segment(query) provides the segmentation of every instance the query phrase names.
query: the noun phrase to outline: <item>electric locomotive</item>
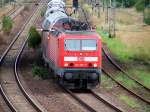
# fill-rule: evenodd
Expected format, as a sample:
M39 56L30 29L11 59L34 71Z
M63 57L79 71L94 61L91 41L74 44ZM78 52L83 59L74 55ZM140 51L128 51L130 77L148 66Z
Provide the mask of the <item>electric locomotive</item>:
M68 16L64 7L65 5L63 1L62 3L62 0L59 5L55 5L55 1L59 1L61 0L56 0L52 1L48 4L49 6L45 15L44 22L43 20L42 26L43 30L42 43L42 56L44 60L44 61L54 73L54 75L59 81L59 83L68 88L73 89L79 89L83 88L90 89L95 87L100 84L100 79L102 64L102 52L101 47L102 49L101 39L99 35L94 31L91 28L86 22L82 22L78 20L72 18Z

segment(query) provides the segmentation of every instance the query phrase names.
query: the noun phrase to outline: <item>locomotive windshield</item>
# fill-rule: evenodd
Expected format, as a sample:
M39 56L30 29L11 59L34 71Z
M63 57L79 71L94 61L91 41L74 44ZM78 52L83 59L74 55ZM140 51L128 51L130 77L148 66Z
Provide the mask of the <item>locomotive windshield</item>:
M76 39L68 39L66 40L65 41L65 50L68 51L93 51L97 49L97 41L93 39L84 39L80 40Z

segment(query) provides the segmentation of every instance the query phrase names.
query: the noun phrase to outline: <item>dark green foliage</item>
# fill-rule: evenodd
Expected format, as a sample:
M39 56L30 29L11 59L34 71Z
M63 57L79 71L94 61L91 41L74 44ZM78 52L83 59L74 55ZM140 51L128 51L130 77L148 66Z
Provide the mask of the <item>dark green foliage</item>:
M2 28L5 33L10 33L12 29L13 25L13 23L12 19L8 16L4 16L2 22Z
M146 8L144 10L144 22L148 25L150 25L150 7Z
M122 6L126 7L130 7L134 6L137 1L138 0L111 0L112 3L112 5L115 1L116 3L117 8L118 7ZM110 0L103 0L104 3L108 5L109 5L110 1Z
M32 72L34 76L38 76L42 78L42 79L46 79L49 78L49 71L45 68L34 64L32 70Z
M150 18L145 18L144 21L147 25L150 25Z
M40 45L41 41L41 37L39 33L38 32L35 27L32 26L29 31L28 47L29 46L31 48L36 48Z
M125 7L131 7L135 5L135 3L139 0L123 0L124 2Z
M144 9L144 0L138 0L136 4L135 5L137 11L143 11Z

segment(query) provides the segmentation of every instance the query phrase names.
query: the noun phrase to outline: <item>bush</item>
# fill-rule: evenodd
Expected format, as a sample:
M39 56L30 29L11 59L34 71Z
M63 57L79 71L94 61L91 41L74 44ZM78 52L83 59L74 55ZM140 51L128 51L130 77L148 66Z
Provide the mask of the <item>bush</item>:
M12 19L8 16L4 16L2 22L2 28L5 33L10 33L12 29L13 25L13 23Z
M41 41L41 37L39 33L38 32L35 27L32 26L29 31L28 47L29 46L31 48L36 48L40 45Z
M119 7L123 5L126 7L130 7L134 6L137 1L138 0L116 0L116 4L118 8ZM102 1L106 3L104 4L110 5L110 0L104 0ZM111 1L114 2L113 0ZM112 2L112 4L113 4L113 3Z
M144 15L144 22L149 25L150 25L150 8L146 8L144 12L145 12Z
M33 66L32 70L33 76L38 76L42 78L42 79L46 79L49 78L49 72L46 68L38 66L39 65L33 65Z
M140 12L144 10L144 0L137 0L139 1L135 4L136 10Z
M135 5L137 1L138 0L125 0L124 4L125 2L125 7L131 7Z
M145 18L144 21L147 25L150 25L150 18Z

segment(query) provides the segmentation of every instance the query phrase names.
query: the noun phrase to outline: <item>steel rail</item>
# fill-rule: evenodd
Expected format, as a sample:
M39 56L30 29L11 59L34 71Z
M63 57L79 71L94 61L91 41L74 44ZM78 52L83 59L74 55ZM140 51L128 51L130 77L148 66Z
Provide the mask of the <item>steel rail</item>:
M141 100L149 105L150 105L150 101L147 100L142 97L136 93L126 87L119 82L114 79L113 76L110 76L112 75L107 72L105 71L107 70L102 69L102 72L108 76L110 78L116 83L124 89L130 93L134 96Z
M102 49L105 55L110 62L120 71L124 74L130 79L131 79L141 86L145 89L150 92L150 88L149 88L145 86L139 81L138 81L130 76L125 70L122 70L124 69L120 67L112 58L107 52L105 48L103 46Z
M27 19L25 23L21 28L21 29L17 34L9 45L0 58L0 67L4 59L8 53L9 51L17 40L21 34L24 30L26 26L31 19L38 8L38 6L33 12L31 16ZM1 82L0 84L0 92L2 95L4 100L8 106L11 110L13 112L19 112L17 110L12 103L4 91L4 87L3 89Z
M24 30L26 26L33 16L36 11L37 7L33 12L31 16L27 19L25 23L21 28L21 29L17 34L9 45L0 58L0 66L3 61L5 57L13 45L19 37Z
M107 105L112 108L116 111L119 112L123 112L123 110L119 108L107 101L103 98L96 94L94 91L90 90L90 92L93 96Z
M61 85L59 85L60 87L68 93L69 93L70 97L71 96L76 100L83 106L88 110L91 112L96 112L96 110L87 104L77 96L70 90ZM94 91L90 90L89 91L91 95L92 93L92 97L93 96L98 100L109 106L111 108L118 112L123 112L123 110L119 108L107 101L103 98L96 94Z
M46 112L39 106L38 106L28 93L27 93L20 80L18 74L18 64L22 53L27 43L28 37L23 44L23 45L18 54L15 61L14 67L14 71L15 77L20 89L26 98L38 112Z
M8 97L5 93L0 83L0 92L4 100L8 106L11 110L13 112L17 112L17 110L11 102Z
M74 92L72 92L68 89L63 86L64 85L58 85L71 96L77 101L84 107L89 111L91 112L95 112L97 111L83 101L78 97L74 94L72 93Z
M10 10L6 15L7 16L8 16L12 19L13 19L19 14L17 14L13 16L13 13L14 15L16 11L17 12L20 8L20 12L22 7L18 7L18 8ZM2 20L0 20L0 32L2 29ZM12 17L11 18L11 16L12 16Z

